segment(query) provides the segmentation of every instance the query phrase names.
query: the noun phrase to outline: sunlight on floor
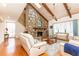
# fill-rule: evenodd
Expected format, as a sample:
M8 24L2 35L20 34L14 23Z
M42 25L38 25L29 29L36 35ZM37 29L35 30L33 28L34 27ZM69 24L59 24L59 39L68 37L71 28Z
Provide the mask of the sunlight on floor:
M8 42L8 44L7 49L8 53L13 53L15 49L15 39L14 38L10 38Z

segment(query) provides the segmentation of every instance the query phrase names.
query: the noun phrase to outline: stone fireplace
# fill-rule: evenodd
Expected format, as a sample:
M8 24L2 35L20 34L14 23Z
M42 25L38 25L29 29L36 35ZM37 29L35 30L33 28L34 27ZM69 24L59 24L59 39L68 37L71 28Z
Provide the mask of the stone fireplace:
M43 28L34 27L35 38L36 37L43 37L43 35L45 31L47 28L41 27Z

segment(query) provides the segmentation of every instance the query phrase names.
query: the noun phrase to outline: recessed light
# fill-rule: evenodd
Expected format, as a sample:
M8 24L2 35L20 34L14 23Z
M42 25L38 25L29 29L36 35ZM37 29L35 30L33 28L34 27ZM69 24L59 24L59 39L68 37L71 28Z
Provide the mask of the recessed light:
M41 5L39 3L35 3L35 5L39 8L41 8Z

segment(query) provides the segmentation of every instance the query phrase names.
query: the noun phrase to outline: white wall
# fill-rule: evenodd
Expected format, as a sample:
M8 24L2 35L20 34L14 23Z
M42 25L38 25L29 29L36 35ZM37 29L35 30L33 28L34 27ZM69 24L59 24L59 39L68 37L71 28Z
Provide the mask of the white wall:
M20 23L17 21L16 23L16 27L15 32L16 32L16 36L17 38L20 33L25 31L25 27Z
M69 18L69 16L58 19L58 21L56 21L53 19L49 21L49 26L48 24L49 28L49 36L53 35L52 34L52 30L51 32L50 26L54 24L55 23L59 22L63 22L67 21L74 20L78 19L78 36L79 34L79 13L77 14L72 15L72 18Z
M4 40L4 36L5 28L5 21L4 21L0 23L0 42L1 44Z
M54 19L48 22L48 28L49 32L48 30L49 34L49 37L52 37L52 29L50 29L50 26L53 24L54 20Z
M5 27L7 27L5 25L6 21L5 20L2 22L0 22L0 42L1 44L4 40ZM18 36L18 34L25 31L25 27L17 21L15 21L15 27L16 25L15 32L17 38Z
M78 37L79 35L79 19L78 21Z

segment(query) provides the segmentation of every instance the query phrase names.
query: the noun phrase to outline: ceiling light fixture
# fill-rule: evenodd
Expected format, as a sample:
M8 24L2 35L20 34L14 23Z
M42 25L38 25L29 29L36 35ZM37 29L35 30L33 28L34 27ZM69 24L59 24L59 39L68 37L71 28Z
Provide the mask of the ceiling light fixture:
M39 8L41 8L41 5L39 3L35 3L35 5Z

